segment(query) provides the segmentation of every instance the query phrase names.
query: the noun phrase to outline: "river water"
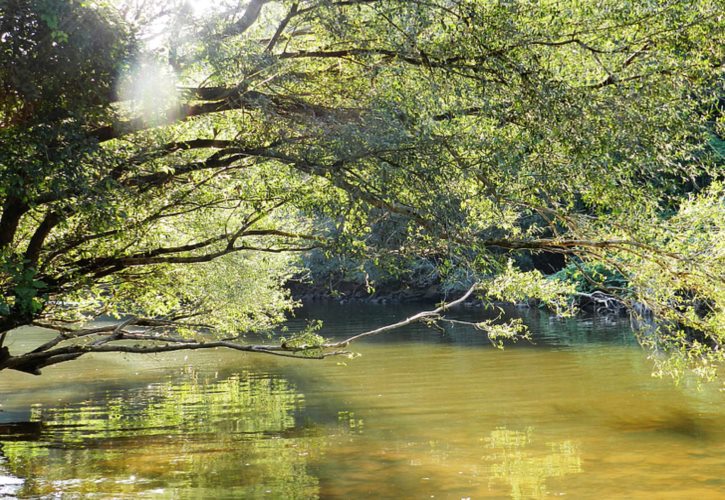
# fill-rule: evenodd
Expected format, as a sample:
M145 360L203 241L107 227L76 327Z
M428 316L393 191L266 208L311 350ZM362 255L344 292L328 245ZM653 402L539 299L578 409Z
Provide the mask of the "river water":
M725 498L725 396L714 387L651 378L652 365L633 338L626 323L601 318L558 321L535 309L509 312L524 317L535 338L497 351L476 331L458 325L444 333L418 325L354 345L361 356L352 360L299 361L221 351L153 356L94 356L47 369L41 377L9 372L0 375L0 497L71 498L543 498L547 497L660 499ZM290 326L295 329L311 316L324 319L326 335L344 336L404 318L415 310L407 306L320 305L303 310ZM476 308L457 311L460 318L479 319L484 313ZM41 332L30 332L22 342L37 341Z

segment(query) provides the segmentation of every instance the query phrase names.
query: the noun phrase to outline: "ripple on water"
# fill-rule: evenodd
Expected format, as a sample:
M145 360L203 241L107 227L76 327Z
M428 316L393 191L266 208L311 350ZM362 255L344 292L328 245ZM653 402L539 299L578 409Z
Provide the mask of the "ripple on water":
M537 498L566 495L572 498L718 498L725 490L725 405L719 392L697 392L651 378L649 362L622 324L552 320L534 310L524 314L535 335L533 344L523 342L499 352L478 332L457 327L444 334L419 326L355 345L362 357L347 361L305 362L253 357L220 351L201 354L190 368L183 357L126 358L121 362L101 357L89 358L39 378L11 377L0 389L5 411L0 417L0 476L12 478L15 496L94 493L103 496L231 497L331 498L488 497ZM324 318L328 329L343 337L405 317L413 311L405 307L345 307L302 312ZM464 310L461 316L473 320L480 311Z

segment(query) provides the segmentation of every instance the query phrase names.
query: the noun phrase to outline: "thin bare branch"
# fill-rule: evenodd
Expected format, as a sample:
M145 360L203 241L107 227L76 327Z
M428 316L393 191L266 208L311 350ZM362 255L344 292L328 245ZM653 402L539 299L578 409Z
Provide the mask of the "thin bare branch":
M324 344L324 348L333 348L346 347L351 343L362 338L378 335L393 330L419 322L437 318L444 312L449 309L464 302L480 287L480 283L476 283L469 288L462 296L455 300L442 304L438 307L429 311L423 311L401 321L352 336L342 341L333 343Z

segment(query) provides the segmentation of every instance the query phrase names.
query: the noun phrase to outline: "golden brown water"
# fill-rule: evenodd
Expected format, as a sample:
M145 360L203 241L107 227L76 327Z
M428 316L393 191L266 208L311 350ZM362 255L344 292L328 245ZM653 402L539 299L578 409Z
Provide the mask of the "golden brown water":
M363 356L351 361L304 362L255 357L215 350L194 358L193 366L184 355L157 357L95 357L47 369L42 377L2 372L0 381L0 496L90 498L545 498L725 498L725 395L710 387L699 391L686 381L679 386L650 377L651 363L628 335L626 325L595 321L557 322L533 310L525 318L536 334L535 345L515 345L501 352L488 346L478 333L459 328L444 335L419 326L356 346ZM378 325L411 312L401 307L319 307L308 313L325 318L328 328L341 335Z

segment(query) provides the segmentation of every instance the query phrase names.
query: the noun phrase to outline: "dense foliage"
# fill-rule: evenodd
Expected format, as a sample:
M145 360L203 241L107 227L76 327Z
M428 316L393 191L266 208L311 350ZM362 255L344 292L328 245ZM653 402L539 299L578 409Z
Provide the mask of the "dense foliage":
M321 353L321 338L312 345L251 346L237 336L273 327L292 304L282 285L295 269L297 254L316 248L325 256L344 255L392 266L412 256L428 259L448 279L478 286L493 299L538 298L564 315L574 286L520 269L511 257L518 252L556 252L609 269L627 283L627 291L609 289L637 310L652 310L661 325L647 340L673 355L664 369L675 373L688 365L712 367L722 358L725 254L722 178L723 0L556 2L345 0L283 1L251 0L240 9L232 2L196 15L188 3L169 1L143 11L145 3L15 0L1 3L2 89L0 165L3 334L25 324L47 325L62 335L26 356L0 353L0 366L31 371L93 351L144 350L117 340L148 342L154 351L221 345L276 354ZM120 326L98 331L80 325L102 314L133 315Z

